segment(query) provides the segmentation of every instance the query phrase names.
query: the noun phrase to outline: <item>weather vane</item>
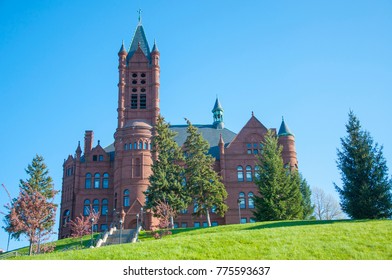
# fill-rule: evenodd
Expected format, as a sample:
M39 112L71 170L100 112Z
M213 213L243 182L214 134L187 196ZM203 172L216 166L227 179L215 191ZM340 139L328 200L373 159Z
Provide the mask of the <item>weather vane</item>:
M138 12L139 16L138 18L139 22L140 24L142 19L141 16L142 10L139 8Z

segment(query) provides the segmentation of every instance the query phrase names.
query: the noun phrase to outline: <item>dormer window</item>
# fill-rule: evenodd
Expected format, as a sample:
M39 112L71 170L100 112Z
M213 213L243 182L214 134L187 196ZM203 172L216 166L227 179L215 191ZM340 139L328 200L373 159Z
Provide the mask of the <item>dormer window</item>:
M98 158L97 155L93 155L93 161L97 161Z

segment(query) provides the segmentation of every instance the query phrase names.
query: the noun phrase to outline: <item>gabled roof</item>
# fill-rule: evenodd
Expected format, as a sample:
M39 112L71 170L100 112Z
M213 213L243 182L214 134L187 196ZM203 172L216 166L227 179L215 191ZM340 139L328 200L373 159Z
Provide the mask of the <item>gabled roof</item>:
M150 60L151 56L150 50L143 27L140 22L139 23L136 30L131 44L128 53L127 57L127 61L129 61L135 52L136 52L139 46L141 50L142 50L145 56Z
M279 129L278 135L279 137L282 136L294 136L294 135L290 130L286 124L283 117L282 116L282 121L281 125Z

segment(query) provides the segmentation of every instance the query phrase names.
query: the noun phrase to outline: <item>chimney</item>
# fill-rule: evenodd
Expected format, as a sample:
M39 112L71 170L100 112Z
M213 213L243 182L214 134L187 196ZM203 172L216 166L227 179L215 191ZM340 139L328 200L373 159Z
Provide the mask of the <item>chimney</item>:
M84 146L84 154L86 155L92 150L93 140L93 131L91 130L87 130L85 131Z

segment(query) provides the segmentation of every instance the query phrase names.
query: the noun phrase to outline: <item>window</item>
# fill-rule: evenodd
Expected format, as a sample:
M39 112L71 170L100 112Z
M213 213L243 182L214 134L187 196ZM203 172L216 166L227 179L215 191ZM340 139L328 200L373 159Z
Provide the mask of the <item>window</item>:
M100 187L100 175L101 174L97 173L94 175L94 187L95 189L99 189Z
M132 92L137 92L137 88L132 88Z
M218 226L218 222L214 221L211 223L211 226Z
M127 150L128 149L128 145L126 144L124 144L124 150Z
M246 165L246 180L247 182L251 182L252 180L252 167L248 165L247 167Z
M101 224L100 229L101 232L104 232L108 230L108 228L107 224Z
M260 178L260 173L259 175L260 167L261 166L256 165L254 169L255 171L255 178L258 179Z
M93 155L93 161L97 161L97 155Z
M89 173L86 174L85 183L85 187L86 189L90 189L91 187L91 174Z
M137 147L137 142L134 142L134 148L136 151Z
M146 77L146 73L141 73L141 77L144 77L142 78Z
M87 198L84 202L83 214L84 216L88 216L90 213L90 200L88 199Z
M243 182L244 180L243 168L242 166L238 166L237 169L237 178L239 182Z
M125 191L124 189L123 196L123 206L125 207L129 207L130 205L129 191L127 188Z
M259 152L258 149L254 149L253 152L256 156Z
M101 215L102 215L106 216L108 213L108 200L106 199L102 199L101 206Z
M238 202L240 209L245 209L246 207L245 194L244 192L240 192L239 195Z
M109 187L109 175L108 173L104 173L103 176L103 182L102 184L104 189L108 189Z
M178 228L179 226L178 222L174 222L174 228Z
M212 206L211 211L212 213L216 213L217 208L214 204L214 206Z
M187 223L186 222L182 222L181 224L181 228L187 228Z
M135 78L133 81L132 79L132 84L137 84L137 80Z
M198 209L198 204L195 202L194 201L193 213L196 213Z
M93 202L93 211L94 213L98 213L99 211L99 201L98 199L94 199Z
M132 94L131 97L131 109L137 109L137 94Z
M143 148L143 142L140 141L139 144L139 149L142 150Z
M93 224L93 232L97 232L98 230L98 224Z
M135 161L135 177L140 177L141 175L141 165L140 158L136 158Z
M135 78L137 77L137 73L132 73L132 77Z
M104 161L104 156L103 155L99 155L98 161L99 160L100 161Z
M243 224L247 223L247 218L241 218L241 222L239 223Z
M146 141L144 144L144 149L147 150L148 150L148 143Z
M183 214L187 214L188 213L188 209L183 209L179 211L181 212L179 213Z
M129 150L132 150L132 143L130 143L129 146Z
M140 97L140 109L146 109L146 94L141 94Z
M63 225L64 227L67 223L68 222L70 221L70 212L68 209L64 211L63 214Z
M194 222L194 227L196 228L200 228L200 222Z
M250 218L250 223L255 223L256 221L256 219L254 218Z
M141 92L145 92L147 90L145 88L141 88Z
M255 208L254 203L254 196L253 192L249 192L248 195L248 207L249 209L253 209Z
M203 222L203 227L208 227L208 223L207 222Z
M141 84L145 84L147 82L145 80L141 80Z

